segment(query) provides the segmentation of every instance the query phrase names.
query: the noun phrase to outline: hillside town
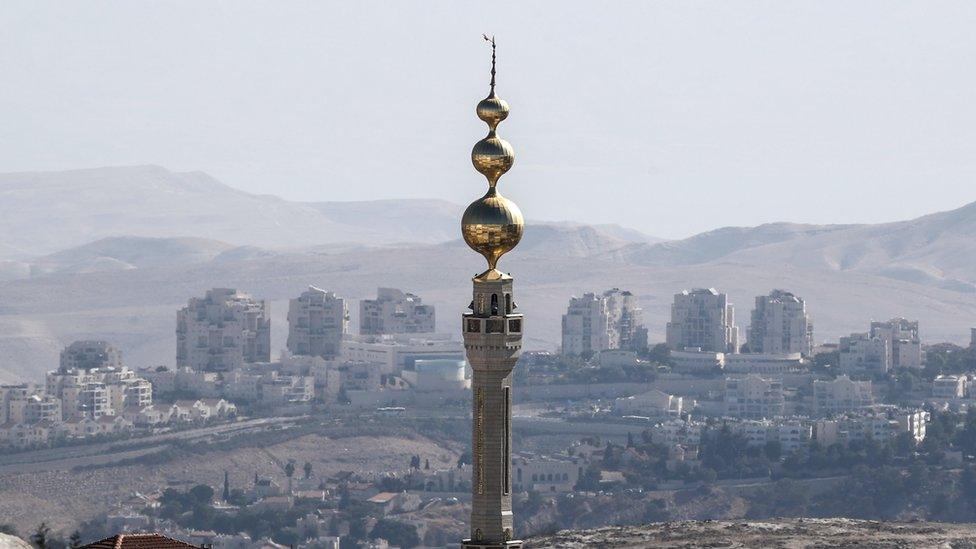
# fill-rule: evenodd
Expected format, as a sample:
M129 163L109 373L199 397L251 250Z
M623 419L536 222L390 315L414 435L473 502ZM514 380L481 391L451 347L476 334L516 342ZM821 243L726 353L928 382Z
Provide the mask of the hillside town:
M765 475L819 449L890 447L903 454L923 445L933 413L966 413L976 398L971 350L944 344L923 344L917 322L901 318L866 323L866 330L832 342L816 342L813 322L804 299L782 289L757 297L741 341L733 304L716 289L692 289L675 294L664 343L650 342L637 295L617 288L570 298L562 323L562 344L558 352L525 352L519 363L515 429L579 435L561 448L519 450L513 460L513 489L520 494L612 493L637 485L653 489L700 485L736 475ZM176 366L128 365L117 345L106 341L75 341L62 350L59 367L49 372L43 384L0 385L0 443L7 454L114 440L128 441L263 418L328 419L353 427L368 418L470 417L471 375L460 340L435 331L435 310L419 296L391 288L378 288L376 298L359 301L359 333L350 333L349 301L332 292L312 287L289 302L287 348L275 354L271 347L268 303L235 289L214 288L176 312ZM470 463L463 453L454 464L418 455L406 457L402 469L318 476L309 463L284 462L279 476L256 473L246 485L231 484L226 473L223 485L160 488L155 494L136 493L90 527L100 532L158 530L199 545L245 549L288 540L300 547L339 547L340 539L379 540L406 547L414 537L431 545L448 542L454 532L419 518L429 506L462 506L470 497ZM742 442L744 455L764 455L762 469L724 470L710 455L721 437ZM221 521L273 512L285 517L262 536L218 527ZM205 504L218 519L192 519L192 509ZM400 531L410 524L407 542L385 530Z

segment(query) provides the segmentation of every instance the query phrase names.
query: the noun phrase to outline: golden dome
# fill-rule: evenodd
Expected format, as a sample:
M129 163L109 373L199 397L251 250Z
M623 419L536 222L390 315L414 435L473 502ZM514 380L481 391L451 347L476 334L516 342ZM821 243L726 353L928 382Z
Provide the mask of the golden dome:
M516 204L499 194L492 186L485 195L468 206L463 215L461 226L463 238L470 247L485 257L491 270L495 269L498 259L517 245L523 235L524 221L521 211Z
M496 135L492 130L487 137L477 142L472 149L471 157L474 167L487 178L490 186L494 186L500 177L512 167L515 159L514 149L508 142Z
M490 96L480 102L477 106L476 111L477 115L480 119L488 124L491 130L495 130L500 122L506 119L509 113L509 106L506 101L495 96L493 92Z

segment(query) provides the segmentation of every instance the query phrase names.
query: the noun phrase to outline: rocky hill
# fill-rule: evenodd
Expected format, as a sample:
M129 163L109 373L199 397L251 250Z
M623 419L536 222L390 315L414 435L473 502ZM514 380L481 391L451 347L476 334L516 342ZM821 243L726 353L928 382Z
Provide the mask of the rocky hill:
M880 549L971 549L976 547L976 525L917 522L903 523L839 519L782 519L752 522L727 521L677 522L660 523L643 526L610 527L578 532L567 531L528 540L526 546L530 548L581 549L591 547L649 549L745 548L818 549L837 548Z
M0 549L32 549L31 545L25 541L17 537L11 535L0 533Z

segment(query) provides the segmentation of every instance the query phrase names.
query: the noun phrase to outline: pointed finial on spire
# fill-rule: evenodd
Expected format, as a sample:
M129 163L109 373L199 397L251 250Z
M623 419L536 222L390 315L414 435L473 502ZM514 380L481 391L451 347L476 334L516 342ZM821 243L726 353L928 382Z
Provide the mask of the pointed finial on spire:
M490 83L490 92L489 97L495 97L495 87L496 65L496 46L495 37L493 36L489 38L487 34L482 34L485 41L490 43L492 50L491 80Z

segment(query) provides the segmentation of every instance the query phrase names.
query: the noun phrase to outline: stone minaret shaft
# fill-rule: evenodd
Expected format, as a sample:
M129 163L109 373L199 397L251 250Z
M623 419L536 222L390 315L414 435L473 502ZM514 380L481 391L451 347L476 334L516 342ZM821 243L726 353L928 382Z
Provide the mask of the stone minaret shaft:
M515 312L512 277L496 269L499 258L517 245L523 233L524 220L517 206L497 191L498 180L514 164L514 149L496 134L497 125L509 114L509 104L495 96L495 42L486 36L492 47L492 78L489 96L478 104L477 114L489 127L489 134L474 146L471 159L476 169L486 177L489 186L486 194L467 208L462 219L462 234L467 244L486 258L488 269L473 278L473 297L469 313L462 314L462 329L467 356L473 372L472 395L472 495L471 538L463 541L462 547L473 549L521 548L522 543L513 539L511 445L512 373L521 351L523 316Z

